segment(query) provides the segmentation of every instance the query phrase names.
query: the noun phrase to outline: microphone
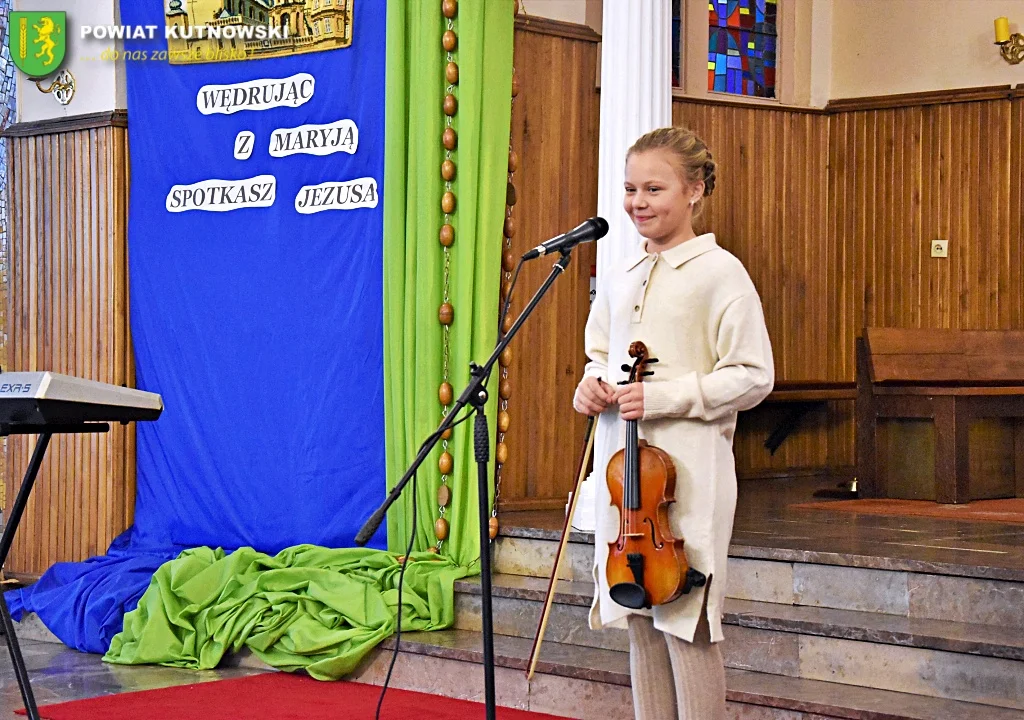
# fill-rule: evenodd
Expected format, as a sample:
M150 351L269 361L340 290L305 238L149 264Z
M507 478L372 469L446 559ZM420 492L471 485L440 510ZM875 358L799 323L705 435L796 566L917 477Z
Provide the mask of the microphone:
M572 230L549 240L529 251L522 256L522 260L530 260L544 255L551 252L567 252L580 243L592 241L602 238L608 233L609 225L603 217L594 217L585 221Z

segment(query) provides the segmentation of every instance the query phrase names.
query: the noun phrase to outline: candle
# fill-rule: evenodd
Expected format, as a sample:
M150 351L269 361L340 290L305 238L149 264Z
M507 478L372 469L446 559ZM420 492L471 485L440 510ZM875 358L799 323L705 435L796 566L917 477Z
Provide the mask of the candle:
M995 39L996 43L1003 43L1009 41L1010 37L1008 17L999 17L994 21L995 31Z

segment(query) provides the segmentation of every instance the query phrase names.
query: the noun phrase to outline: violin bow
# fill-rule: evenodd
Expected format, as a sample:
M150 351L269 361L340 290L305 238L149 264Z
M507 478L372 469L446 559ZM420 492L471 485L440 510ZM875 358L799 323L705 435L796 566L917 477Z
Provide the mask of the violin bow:
M556 553L550 581L530 656L526 673L528 681L532 680L539 658L540 648L546 628L558 581L558 575L565 548L571 529L571 525L579 495L580 486L585 477L594 442L594 429L596 422L596 416L589 416L585 433L583 454L580 460L578 475L572 494L569 507L558 548Z

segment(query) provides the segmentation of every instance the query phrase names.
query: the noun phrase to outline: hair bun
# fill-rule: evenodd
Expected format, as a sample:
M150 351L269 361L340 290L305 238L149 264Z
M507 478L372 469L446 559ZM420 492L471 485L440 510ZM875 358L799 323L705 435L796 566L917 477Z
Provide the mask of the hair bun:
M716 176L716 164L709 154L709 158L704 164L703 170L704 178L704 196L710 196L713 192L715 186Z

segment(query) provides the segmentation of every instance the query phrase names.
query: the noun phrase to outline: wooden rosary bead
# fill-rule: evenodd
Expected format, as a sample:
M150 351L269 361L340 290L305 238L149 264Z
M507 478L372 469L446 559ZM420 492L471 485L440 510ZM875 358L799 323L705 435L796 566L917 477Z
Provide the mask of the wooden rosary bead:
M450 19L454 18L457 13L457 0L443 0L442 5L442 13L446 18Z
M508 207L512 207L516 205L517 199L516 190L514 185L508 181L506 189L506 204Z
M432 554L439 554L439 549L435 546L430 546L427 551Z
M454 95L449 93L444 97L443 104L443 110L446 115L453 116L457 113L457 101Z
M454 212L456 204L456 199L454 193L450 191L446 191L442 197L441 209L446 215Z
M497 424L498 432L507 433L510 426L510 414L506 411L500 411L498 415Z
M450 383L444 381L439 388L439 401L442 406L446 406L452 403L453 396L453 389Z
M496 453L495 455L497 464L503 464L507 462L508 456L508 450L507 445L503 442L499 442L496 446Z
M441 484L438 488L437 500L439 507L446 507L450 504L452 495L450 486L446 484Z
M449 303L446 302L441 305L438 312L439 321L443 325L447 326L452 324L453 320L453 306Z
M514 99L519 93L519 83L517 73L513 73L511 87L511 95Z
M459 66L453 61L447 63L445 70L445 78L449 85L456 85L459 80Z
M503 304L506 299L507 299L508 295L511 290L511 279L504 279L501 284L501 296Z
M505 333L509 332L514 322L514 319L511 313L505 316L502 326L502 332Z
M499 530L499 522L497 517L493 516L488 520L488 534L490 539L492 540L496 538L498 534Z
M452 432L453 432L451 428L449 428L442 432L441 438L444 440L449 440L452 436Z
M502 266L503 270L510 272L515 268L515 257L510 249L506 249L502 255Z
M453 457L449 452L445 451L440 456L438 464L439 470L443 476L452 473L453 463Z
M444 247L450 247L454 243L455 235L453 226L449 224L444 224L441 228L439 236L440 242Z
M506 217L504 223L503 230L505 237L512 238L515 236L516 229L516 225L515 220L511 217Z
M434 530L435 532L435 537L439 540L443 541L448 538L449 526L448 521L444 518L438 518L435 522Z
M452 151L456 149L457 145L457 136L456 132L453 128L449 127L443 131L442 140L443 147L447 150Z
M444 49L449 52L454 51L457 43L457 38L455 32L451 30L446 30L442 37L442 44Z
M456 166L454 162L449 159L447 159L442 162L441 171L442 178L447 181L451 181L454 180L456 173Z
M517 170L518 164L518 158L517 154L514 150L510 149L508 157L508 172L513 173Z
M511 363L512 353L510 347L506 347L499 356L499 360L500 364L504 367L508 367Z
M501 380L499 386L499 395L501 398L506 400L510 398L511 394L511 384L507 378Z

